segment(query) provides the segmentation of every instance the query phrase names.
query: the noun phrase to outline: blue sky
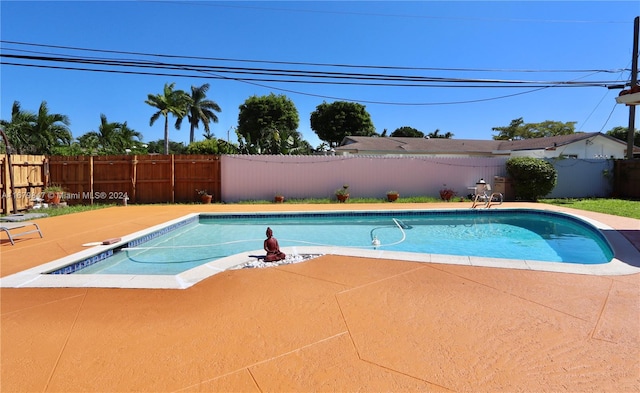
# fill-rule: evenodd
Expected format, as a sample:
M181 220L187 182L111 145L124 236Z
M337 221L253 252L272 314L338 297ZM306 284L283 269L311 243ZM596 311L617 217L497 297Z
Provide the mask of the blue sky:
M220 104L219 122L210 126L217 137L237 142L233 128L237 125L238 107L252 95L284 94L294 102L300 115L300 133L315 147L321 142L309 126L310 113L324 101L347 100L365 104L378 133L408 125L427 133L435 131L452 132L455 139L492 139L492 127L506 126L520 116L528 123L548 120L576 123L576 131L597 132L628 125L629 108L614 102L619 91L597 86L558 87L561 82L608 84L630 80L634 17L640 14L640 1L537 2L327 1L244 2L180 1L39 1L4 1L0 2L2 51L0 118L9 120L13 101L20 101L23 110L37 111L41 101L47 101L50 112L68 115L74 138L98 128L102 112L112 122L127 122L130 127L143 134L145 143L163 138L163 122L148 123L155 110L144 102L149 94L160 94L165 83L176 82L176 87L189 91L192 85L211 84L207 97ZM382 86L239 80L257 75L191 71L185 77L78 71L10 65L6 63L51 65L55 63L8 58L3 55L70 56L119 60L156 61L194 65L329 72L446 78L446 83L422 83L420 87L390 86L388 81L379 82ZM170 129L170 140L188 143L189 127L185 120L181 130ZM505 81L531 81L528 85L507 88ZM167 70L130 68L126 71L161 73ZM59 63L55 66L97 68L91 65ZM101 70L122 71L122 67L100 66ZM474 82L452 83L450 79L470 79ZM483 85L476 80L498 80ZM195 138L202 140L202 125ZM147 55L175 55L171 58Z

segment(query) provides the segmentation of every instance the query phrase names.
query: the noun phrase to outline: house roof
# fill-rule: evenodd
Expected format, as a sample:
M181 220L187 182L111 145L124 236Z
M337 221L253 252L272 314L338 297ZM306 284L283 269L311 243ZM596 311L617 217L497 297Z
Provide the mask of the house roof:
M513 141L505 140L500 141L500 150L508 150L512 151L525 150L536 150L567 145L575 142L593 138L599 135L608 138L617 142L625 143L614 138L598 132L586 133L579 132L567 135L562 135L550 137L525 139Z
M400 154L432 152L433 153L490 153L498 148L500 141L486 140L478 140L435 138L430 139L409 137L371 137L347 136L336 150L352 150L372 152L383 152L389 154L395 153Z
M601 136L621 144L625 142L598 132L586 133L580 133L543 138L535 138L511 141L507 140L483 140L461 139L401 137L375 137L349 136L345 137L340 146L335 149L339 151L354 151L374 153L378 152L388 154L435 153L442 154L451 153L458 154L462 153L471 154L488 154L493 155L498 151L511 151L536 150L564 146L575 142Z

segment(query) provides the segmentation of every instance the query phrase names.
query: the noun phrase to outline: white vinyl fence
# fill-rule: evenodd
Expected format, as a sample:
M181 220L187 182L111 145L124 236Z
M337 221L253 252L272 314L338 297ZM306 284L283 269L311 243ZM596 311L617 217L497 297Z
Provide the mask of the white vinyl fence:
M557 160L549 159L547 161L553 164L558 174L558 179L556 187L547 197L552 198L573 198L596 197L606 197L610 196L613 188L613 171L614 161L603 159L565 159Z
M277 193L289 198L333 198L336 190L348 183L351 197L366 197L383 198L389 190L397 190L401 196L428 196L439 197L439 190L445 187L455 190L458 196L465 196L472 192L472 188L481 177L494 186L494 176L507 177L505 166L507 158L476 158L404 156L343 156L223 155L221 165L221 199L225 202L235 202L243 200L272 200ZM613 163L608 160L567 160L549 160L558 170L558 185L548 197L579 197L608 196L612 186L603 171L611 171Z

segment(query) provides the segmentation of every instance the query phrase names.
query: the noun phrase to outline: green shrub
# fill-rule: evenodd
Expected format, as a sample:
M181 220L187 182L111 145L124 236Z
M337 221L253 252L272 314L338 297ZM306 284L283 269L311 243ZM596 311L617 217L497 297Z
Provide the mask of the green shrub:
M516 198L523 200L538 200L538 198L548 195L557 184L557 173L553 165L544 160L530 157L514 157L507 160L506 165L506 169L513 182Z
M189 144L186 149L187 154L218 154L218 144L216 139L208 139L201 141L196 141Z

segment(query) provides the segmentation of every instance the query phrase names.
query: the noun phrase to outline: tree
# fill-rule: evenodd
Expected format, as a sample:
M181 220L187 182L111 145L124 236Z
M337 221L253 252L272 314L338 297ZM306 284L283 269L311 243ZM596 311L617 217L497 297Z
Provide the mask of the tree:
M82 135L77 138L78 144L81 148L84 153L88 154L97 154L100 149L100 142L98 136L94 132L89 132Z
M4 128L5 133L9 142L18 154L23 154L29 147L29 142L30 128L36 121L36 116L34 113L26 111L22 111L19 101L14 101L12 106L11 119L10 121L4 120L0 120L0 123Z
M530 132L533 136L533 138L551 137L553 136L566 135L575 134L575 126L576 122L567 122L565 123L557 121L552 121L548 120L543 122L526 124Z
M562 135L569 135L575 133L575 126L576 122L566 122L566 123L548 120L540 123L524 123L523 118L519 118L511 121L510 125L506 127L495 127L491 130L499 132L499 135L493 137L494 140L517 140L547 137Z
M494 140L514 140L527 139L521 135L524 122L523 118L519 118L511 121L510 125L505 127L493 127L491 131L495 131L499 132L499 135L493 137Z
M118 151L125 151L128 149L134 151L140 147L139 146L143 139L143 135L141 133L134 130L128 127L126 120L124 123L120 123L120 126L118 130L118 137L116 143L116 147Z
M220 139L212 138L214 139L206 139L203 141L198 141L191 143L187 146L186 153L189 154L238 154L238 147L224 140Z
M152 141L147 144L147 149L148 153L154 154L162 154L164 150L165 139L160 139L156 141ZM186 154L187 147L181 142L169 141L169 154Z
M424 133L412 127L407 126L403 126L403 127L398 128L391 133L390 136L393 137L413 137L422 138L424 137Z
M66 115L58 114L50 114L48 108L46 101L42 101L40 106L34 123L30 124L27 130L29 132L28 141L28 153L35 154L39 154L52 155L55 146L70 146L73 137L69 128L70 122Z
M131 150L142 138L142 134L133 130L128 127L126 122L122 123L108 121L106 115L100 114L101 123L97 131L90 131L78 138L80 145L86 150L100 154L121 154L125 153L127 149Z
M350 135L359 136L371 136L376 135L375 128L372 122L370 115L366 110L365 106L354 102L336 101L330 104L324 102L316 107L315 111L311 113L311 128L318 136L320 140L328 142L331 147L337 146L345 137Z
M527 200L535 200L548 194L553 190L557 182L557 173L553 165L546 161L541 159L529 157L512 157L507 160L506 165L506 169L510 177L513 179L515 192L517 198Z
M81 147L79 143L73 142L68 146L55 146L52 150L52 154L58 156L78 156L85 155L86 151Z
M9 142L19 154L46 154L51 155L56 147L65 146L70 146L72 139L72 135L69 128L70 122L66 115L58 114L50 114L46 101L42 101L37 113L22 110L18 101L14 101L12 108L11 121L1 121L7 135Z
M150 125L151 127L160 116L164 116L165 120L164 129L164 154L169 154L169 140L168 117L170 114L176 117L175 129L179 130L183 119L187 114L191 99L189 95L182 90L174 90L175 83L165 84L163 93L155 95L149 94L145 103L159 110L150 117Z
M190 143L194 143L195 131L201 121L203 123L206 133L210 134L209 122L218 123L218 118L215 112L221 112L221 109L217 103L211 100L206 99L206 93L209 88L210 84L205 84L199 87L191 86L191 99L187 108L188 114L188 120L190 124Z
M610 130L606 132L606 135L613 137L622 141L626 143L628 135L628 127L617 126ZM640 132L636 128L634 131L634 146L640 146Z
M236 131L240 146L240 152L244 154L289 154L296 150L302 140L301 135L297 130L299 123L299 115L294 103L284 95L276 95L272 93L267 96L253 96L249 98L239 107L238 124Z
M105 114L100 114L101 123L97 131L91 131L86 133L78 138L80 145L90 153L103 154L116 154L112 147L113 142L116 137L116 130L119 125L118 123L112 123L108 122Z
M210 130L205 130L205 134L204 132L202 135L205 140L214 139L215 137L213 133L212 134Z
M433 138L438 139L438 138L443 139L451 139L454 135L454 134L450 132L446 132L445 134L440 134L440 130L438 129L434 130L436 131L430 133L427 135L429 138Z

